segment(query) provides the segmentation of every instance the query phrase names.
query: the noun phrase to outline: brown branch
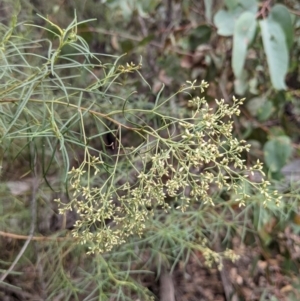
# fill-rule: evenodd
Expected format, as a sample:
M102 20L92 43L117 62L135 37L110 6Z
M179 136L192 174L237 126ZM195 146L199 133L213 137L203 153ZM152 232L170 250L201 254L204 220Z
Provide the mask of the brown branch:
M45 236L44 236L32 236L31 240L34 241L52 241L56 240L57 241L76 240L75 238L66 236L66 237ZM0 231L0 236L20 240L27 240L29 236L25 235L21 235L13 233L8 232Z
M290 13L291 13L295 15L300 16L300 11L292 10L293 9L288 9Z
M272 0L268 0L264 1L261 5L261 7L259 11L256 16L256 18L262 17L264 20L267 16L268 11L269 12L271 8L271 4Z
M162 268L161 274L159 278L160 285L159 288L160 288L159 291L160 300L163 301L175 301L175 290L173 281L172 277L164 266Z

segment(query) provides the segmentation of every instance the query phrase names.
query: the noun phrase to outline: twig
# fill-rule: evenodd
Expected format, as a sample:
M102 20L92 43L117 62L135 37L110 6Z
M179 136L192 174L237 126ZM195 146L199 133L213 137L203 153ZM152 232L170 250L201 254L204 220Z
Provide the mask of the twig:
M237 295L234 291L233 285L232 284L229 278L229 267L227 264L227 260L223 260L223 268L219 271L223 287L225 295L227 301L238 301L238 299ZM221 252L222 250L220 240L218 237L215 247L217 252Z
M270 10L272 0L267 0L262 3L261 8L258 13L257 12L256 18L259 18L261 15L264 20L266 17L266 15Z
M75 238L71 237L64 237L46 236L32 236L31 239L33 241L54 241L54 240L58 241L75 240ZM13 233L8 232L0 231L0 236L15 239L22 240L26 240L30 237L27 235L21 235Z
M159 280L160 282L159 296L161 301L175 301L175 297L174 286L173 281L171 276L165 267L162 267L162 269Z
M295 15L300 16L300 11L289 9L287 10L291 11L289 12Z
M173 12L173 5L172 0L167 0L166 7L166 15L165 26L167 27L171 25Z
M138 18L138 20L141 26L141 30L144 37L147 37L149 35L147 27L143 18L139 15Z

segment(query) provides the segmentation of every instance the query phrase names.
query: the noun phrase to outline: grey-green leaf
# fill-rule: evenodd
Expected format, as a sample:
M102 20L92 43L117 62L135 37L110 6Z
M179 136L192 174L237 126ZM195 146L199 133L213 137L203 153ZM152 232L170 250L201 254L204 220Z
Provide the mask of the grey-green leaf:
M224 0L224 2L226 6L229 10L232 10L238 5L239 1L240 0Z
M252 41L255 35L256 27L257 23L255 14L251 12L247 11L240 15L236 22L234 28L233 47L232 68L236 78L240 77L243 71L244 66L246 58L248 46Z
M246 10L252 12L256 14L258 10L258 1L256 0L239 0L239 5L240 5Z
M251 99L247 102L246 106L251 115L257 117L258 120L260 121L264 121L268 119L272 114L274 111L273 103L269 100L263 96L259 97L255 97Z
M260 21L260 24L263 42L264 49L267 57L267 61L269 69L272 84L274 88L278 90L282 90L286 89L285 78L286 74L288 70L288 49L286 41L284 32L282 28L279 23L269 16L267 19Z
M233 10L229 10L227 11L222 9L217 12L214 17L214 23L218 29L217 33L222 36L229 36L233 35L235 22L236 20L243 11L243 8L238 6Z
M237 95L244 95L247 90L249 86L248 73L246 70L244 70L239 78L236 78L234 82L234 90Z
M269 15L269 16L273 21L278 23L281 27L282 28L285 35L286 41L289 50L293 44L294 38L292 19L290 14L288 10L285 5L280 4L276 4L272 9Z
M292 152L292 150L291 141L289 137L285 136L278 136L267 142L264 146L264 152L265 162L272 172L277 172L281 170L281 169L286 163Z

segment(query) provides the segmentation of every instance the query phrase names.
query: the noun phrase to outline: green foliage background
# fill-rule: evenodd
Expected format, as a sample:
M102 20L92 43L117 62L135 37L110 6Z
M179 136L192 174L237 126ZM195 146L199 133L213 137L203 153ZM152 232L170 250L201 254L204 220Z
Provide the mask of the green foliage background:
M31 296L42 296L42 300L52 300L61 293L63 300L128 300L154 298L145 284L145 277L156 278L165 269L173 271L179 262L187 262L192 255L201 251L207 264L221 267L223 258L237 259L231 250L233 236L246 241L259 240L267 253L287 227L299 232L297 170L299 151L299 99L300 9L298 1L201 1L197 3L186 1L59 1L38 2L24 0L19 2L2 1L1 6L2 13L1 76L1 152L2 168L0 229L3 235L9 233L23 235L28 247L22 252L22 240L11 241L1 235L1 273L7 277L0 284L7 291L18 293L21 288ZM201 104L191 79L206 80L210 85L202 94L214 112L218 112L218 104L213 99L224 99L224 104L231 107L233 94L246 100L238 115L231 114L233 136L250 144L250 152L240 151L246 170L257 163L257 159L265 163L264 171L272 185L264 190L251 189L262 180L258 173L249 174L249 181L238 182L244 178L237 178L238 187L228 192L225 179L213 172L218 181L208 188L207 203L190 202L183 193L182 204L170 194L155 206L150 202L144 207L139 222L133 220L141 208L141 195L136 196L136 212L128 211L126 203L118 219L124 219L124 212L131 214L115 237L110 232L114 208L110 200L121 202L120 186L125 191L140 173L140 183L155 164L170 164L169 150L174 146L171 142L194 141L196 132L189 129L191 118ZM105 210L97 213L76 195L77 182L81 187L77 192L81 196L87 187L109 187L108 191L92 191ZM39 268L37 277L28 277L38 282L39 289L35 291L24 281L28 275L28 261ZM98 224L91 219L85 224L78 222L88 213L102 215ZM178 171L190 168L190 157L181 165L170 155ZM270 195L277 189L284 200L277 206ZM93 234L104 227L108 234L106 241ZM246 207L235 206L242 194ZM70 234L79 230L79 245ZM157 174L162 179L168 176L166 168ZM274 218L276 226L271 232L267 226ZM147 189L154 188L158 181L152 174L153 183ZM30 229L36 214L36 223L33 234ZM164 193L165 178L158 193ZM152 159L158 149L161 157ZM36 184L39 173L44 180ZM75 188L76 201L70 201L74 192ZM15 260L14 272L9 270ZM84 171L89 177L80 178ZM96 172L103 167L106 172Z

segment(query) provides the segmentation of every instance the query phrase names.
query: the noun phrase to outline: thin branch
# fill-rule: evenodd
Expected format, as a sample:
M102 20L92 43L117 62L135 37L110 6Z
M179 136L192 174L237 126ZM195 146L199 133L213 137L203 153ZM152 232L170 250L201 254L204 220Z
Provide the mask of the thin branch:
M233 286L233 285L229 277L229 270L230 268L228 264L228 260L223 260L223 268L219 271L223 287L225 296L227 301L238 301L238 298ZM222 251L220 239L218 237L215 247L217 252L221 252Z
M175 292L174 285L172 277L164 266L162 269L161 274L159 279L160 285L159 293L160 299L162 301L175 301Z
M64 237L46 236L32 236L31 240L34 241L62 241L71 240L75 240L77 239L70 236L71 237ZM0 232L0 236L20 240L26 240L30 237L27 235L20 235L18 234L1 231Z
M259 11L256 16L256 18L262 17L264 20L267 16L267 15L271 8L271 4L272 0L268 0L264 1L261 5L261 7Z

